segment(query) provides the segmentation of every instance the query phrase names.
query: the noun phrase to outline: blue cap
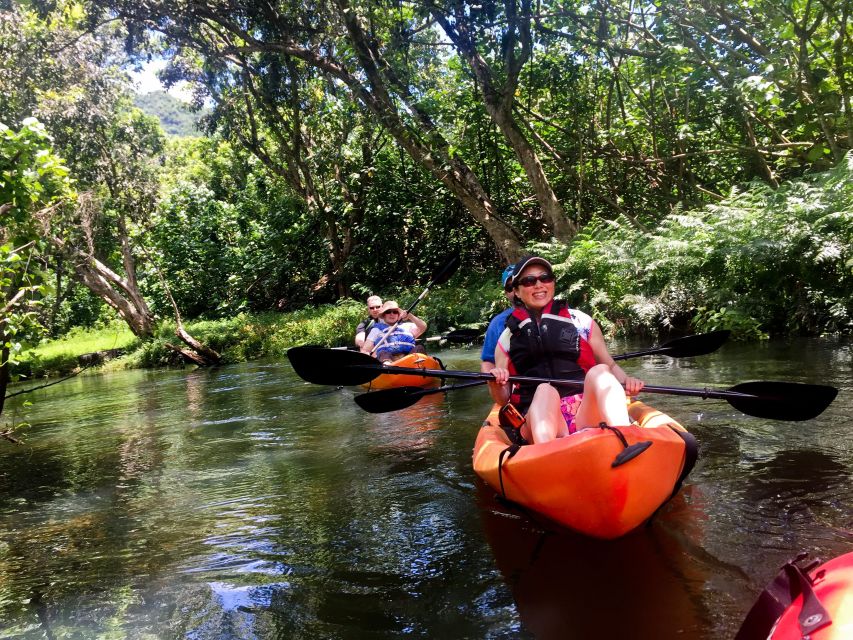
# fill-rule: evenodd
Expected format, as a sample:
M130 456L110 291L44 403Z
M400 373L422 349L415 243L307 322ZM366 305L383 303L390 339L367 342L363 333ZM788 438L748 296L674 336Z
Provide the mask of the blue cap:
M505 289L510 281L515 267L515 265L509 265L503 272L501 278L501 283L503 288Z

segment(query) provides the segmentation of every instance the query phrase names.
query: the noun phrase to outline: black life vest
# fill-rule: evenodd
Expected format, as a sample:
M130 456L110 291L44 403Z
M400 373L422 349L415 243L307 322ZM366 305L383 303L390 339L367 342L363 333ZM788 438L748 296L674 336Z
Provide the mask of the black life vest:
M505 322L510 332L509 353L509 368L511 374L535 377L583 379L585 372L595 364L589 344L581 335L564 301L554 300L543 312L538 323L531 316L525 307L517 307ZM522 383L515 386L511 401L523 413L528 409L537 383ZM581 392L581 387L555 385L562 397Z

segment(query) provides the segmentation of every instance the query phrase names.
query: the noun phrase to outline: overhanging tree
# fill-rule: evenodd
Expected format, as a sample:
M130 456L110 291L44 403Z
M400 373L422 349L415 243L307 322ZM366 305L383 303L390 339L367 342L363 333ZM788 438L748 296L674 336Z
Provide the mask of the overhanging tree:
M382 24L370 22L359 7L344 0L308 5L271 6L199 1L177 3L149 0L139 3L105 1L101 5L125 19L139 38L145 30L161 31L172 41L194 49L214 63L234 56L273 55L294 59L321 72L370 112L402 149L460 200L470 214L487 232L506 260L517 258L521 251L520 238L512 226L506 221L472 169L453 149L422 98L423 91L413 83L415 78L403 77L386 56L381 44L392 37ZM418 36L425 51L435 49L436 33L427 29ZM436 56L422 58L419 75L432 68L438 72Z

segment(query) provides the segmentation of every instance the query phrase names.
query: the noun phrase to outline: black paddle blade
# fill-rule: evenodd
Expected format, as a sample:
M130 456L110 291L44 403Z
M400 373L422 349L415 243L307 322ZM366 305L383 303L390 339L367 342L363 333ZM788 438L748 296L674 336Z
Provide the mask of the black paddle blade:
M784 382L757 381L738 384L728 391L746 394L754 397L729 396L725 398L733 407L746 414L758 417L780 420L799 421L808 420L818 416L833 402L839 390L831 386Z
M692 335L674 339L662 345L661 352L670 357L678 358L705 355L717 351L728 339L730 335L730 330L720 330L702 334Z
M296 373L303 379L314 384L344 386L363 384L368 382L381 375L383 367L379 361L368 355L356 351L340 350L309 346L293 347L287 351L288 358Z
M382 413L400 410L416 404L425 395L445 391L441 389L423 389L416 387L400 387L361 394L354 398L355 402L364 410L373 413Z
M400 410L413 405L425 396L453 390L485 385L487 380L476 380L469 382L453 385L445 385L437 388L423 389L416 387L403 387L381 390L356 396L353 400L363 409L372 413L382 413Z
M443 284L449 280L457 271L461 263L461 259L458 255L455 256L439 270L435 273L429 285L432 286Z

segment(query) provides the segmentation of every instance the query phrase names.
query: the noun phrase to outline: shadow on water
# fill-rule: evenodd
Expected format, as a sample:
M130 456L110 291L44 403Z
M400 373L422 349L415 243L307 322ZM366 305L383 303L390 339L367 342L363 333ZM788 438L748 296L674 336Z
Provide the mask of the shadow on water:
M595 540L546 525L542 527L508 505L496 502L490 489L478 482L478 494L485 535L499 569L511 590L525 629L538 640L586 640L592 638L654 638L658 640L690 638L694 640L709 638L707 617L700 595L708 573L702 562L689 557L676 541L652 526L645 526L622 538L611 541Z
M804 345L736 345L703 359L647 359L625 365L652 383L682 386L729 385L748 379L787 379L835 384L843 390L826 414L806 424L773 423L743 416L724 403L657 395L650 403L683 422L700 440L700 459L681 493L646 527L618 541L600 542L553 530L494 501L471 470L471 448L489 402L484 388L429 396L402 412L368 415L352 402L359 389L314 386L297 379L287 363L249 363L205 371L126 372L78 379L39 392L28 418L27 443L0 454L0 638L263 638L351 640L406 637L535 640L730 638L758 592L782 562L805 548L829 558L852 547L851 350L822 340ZM459 350L440 355L452 369L476 370L480 352Z
M743 495L746 502L759 504L771 499L784 500L795 500L805 506L822 504L825 500L827 491L850 482L850 470L834 457L824 452L806 449L807 450L785 450L775 453L769 460L752 463L746 478L743 490Z

